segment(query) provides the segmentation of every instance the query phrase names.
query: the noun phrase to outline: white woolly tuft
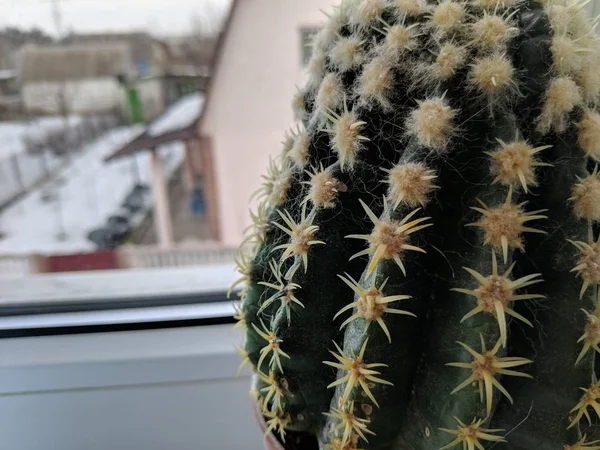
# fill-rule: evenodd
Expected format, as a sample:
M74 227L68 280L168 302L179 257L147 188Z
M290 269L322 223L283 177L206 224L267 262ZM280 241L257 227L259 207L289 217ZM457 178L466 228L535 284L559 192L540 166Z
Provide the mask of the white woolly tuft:
M590 37L597 39L595 31L596 21L591 21L584 9L579 9L573 13L571 18L570 25L567 31L572 35L574 39L581 39L585 38Z
M583 48L574 40L566 36L554 36L551 46L551 50L553 58L553 67L559 75L568 75L574 73L580 68L582 61L582 54L588 51L587 49Z
M378 49L378 53L392 62L398 62L403 55L407 52L415 49L417 45L416 37L419 35L419 24L414 24L407 26L403 24L397 24L393 26L386 25L383 30L386 36L384 41Z
M522 0L473 0L472 2L474 6L480 7L489 11L497 11L501 9L514 8L520 4Z
M435 28L436 32L442 36L459 31L465 22L467 17L467 12L464 4L450 0L444 0L436 6L431 14L430 21L431 25Z
M585 151L587 155L600 162L600 116L597 112L590 110L585 110L585 111L581 120L577 125L578 131L578 141L581 148Z
M338 155L342 170L353 170L356 162L358 154L364 147L364 142L370 140L360 134L361 130L367 123L360 120L354 111L348 111L345 105L343 114L339 115L332 114L333 126L329 131L331 135L331 144L333 149Z
M546 6L545 10L549 20L551 26L553 30L556 35L566 35L569 31L571 27L572 15L567 7L562 5L556 4L551 4Z
M308 74L307 87L309 90L318 88L325 74L326 57L325 53L315 48L313 52L312 56L308 64L307 72Z
M326 53L336 40L341 29L349 19L348 12L348 7L350 6L347 1L334 8L333 12L330 13L324 12L329 18L324 27L314 36L312 44L313 48L325 53Z
M424 207L430 199L430 195L433 190L439 188L433 183L437 176L435 171L429 169L424 163L420 162L414 163L410 162L397 164L389 172L389 176L387 182L389 186L387 195L394 208L397 208L401 203L413 208L420 206Z
M338 180L326 169L321 169L320 171L316 171L311 175L310 188L308 195L308 199L318 208L333 208L336 204L339 192L347 192L347 186Z
M593 28L593 23L588 17L586 12L583 8L584 4L580 3L555 2L546 5L545 9L555 36L561 36L570 35L575 39L594 34Z
M388 6L388 0L360 0L358 5L351 8L349 18L349 23L360 31L364 31L379 22L385 10Z
M435 60L434 64L429 67L429 71L432 78L442 81L450 79L461 68L465 67L468 56L468 52L466 47L455 44L451 42L448 42L441 45Z
M325 123L326 119L326 113L330 110L337 110L343 106L344 98L344 88L340 76L334 73L330 73L326 75L321 84L315 101L315 113L313 117L319 125Z
M568 77L558 77L551 81L546 91L544 103L537 127L539 132L546 133L553 129L555 131L560 133L565 130L567 116L574 108L582 103L582 94L580 89L574 81Z
M291 129L285 132L284 136L282 141L281 160L284 161L289 158L289 154L293 148L296 138L301 132L301 128L298 126L297 130Z
M407 131L407 135L415 137L422 146L440 151L445 149L451 138L456 132L454 121L457 112L449 106L443 97L437 97L418 102L419 106L410 115L406 122Z
M356 89L356 93L359 97L361 104L371 107L375 104L388 111L392 106L388 98L392 92L393 84L394 81L391 60L385 55L381 55L373 58L364 68L358 80Z
M345 72L357 68L362 62L364 58L364 52L362 48L364 41L355 36L351 36L346 38L340 38L333 47L330 53L330 61L333 66L343 72Z
M600 181L597 175L597 167L593 173L583 179L573 187L570 200L573 205L573 210L577 218L582 218L586 220L596 221L600 221Z
M422 16L430 11L430 6L428 5L426 0L393 0L393 4L396 6L398 15L399 18L410 17L418 17Z
M585 103L597 103L600 99L600 59L598 55L593 58L587 58L582 64L576 76L576 80L582 91Z
M297 89L292 100L292 109L294 113L296 120L303 120L306 114L306 99L304 91Z
M508 41L518 35L518 29L512 25L509 18L506 18L499 15L491 14L485 11L483 16L469 27L469 31L471 39L471 45L480 52L484 53L504 50Z
M302 129L296 137L293 145L288 154L288 156L292 162L294 167L300 169L304 169L308 162L309 151L310 145L310 140L308 135L306 131Z
M505 102L511 99L516 91L517 87L514 77L515 70L512 64L505 55L496 54L491 56L476 59L471 66L469 74L468 82L470 86L481 94L488 101L490 108L500 101Z

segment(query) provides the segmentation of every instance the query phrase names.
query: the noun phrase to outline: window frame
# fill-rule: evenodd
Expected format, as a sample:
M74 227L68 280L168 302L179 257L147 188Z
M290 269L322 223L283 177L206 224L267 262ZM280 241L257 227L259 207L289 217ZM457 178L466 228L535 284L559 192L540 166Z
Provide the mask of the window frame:
M300 56L299 58L301 67L306 68L308 65L313 54L312 49L312 39L322 28L322 26L314 25L304 25L299 28L298 34L300 41Z

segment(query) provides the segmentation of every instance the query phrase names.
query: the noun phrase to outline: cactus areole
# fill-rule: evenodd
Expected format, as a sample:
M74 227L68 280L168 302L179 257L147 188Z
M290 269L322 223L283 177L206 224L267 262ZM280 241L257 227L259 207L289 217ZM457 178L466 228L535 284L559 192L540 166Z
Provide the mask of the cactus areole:
M600 181L595 161L600 159L600 45L582 4L568 0L441 0L350 0L336 7L315 41L307 85L299 91L292 104L303 123L286 137L281 155L271 163L238 265L242 274L238 319L246 334L242 354L256 374L253 391L270 431L288 448L441 450L462 449L582 450L600 448L592 426L600 414L600 386L594 374L594 358L600 350L600 311L596 293L600 278L600 243L591 226L600 219Z

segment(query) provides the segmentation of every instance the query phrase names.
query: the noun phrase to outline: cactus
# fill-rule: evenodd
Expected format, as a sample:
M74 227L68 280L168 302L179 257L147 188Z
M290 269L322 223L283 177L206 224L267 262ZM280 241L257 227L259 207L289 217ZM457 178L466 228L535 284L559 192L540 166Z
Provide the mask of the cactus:
M272 161L261 192L261 200L238 263L242 275L238 319L246 334L243 355L257 373L252 391L264 414L268 432L274 432L290 448L310 448L345 449L481 449L494 447L525 450L600 449L600 441L594 441L592 422L600 417L600 385L594 373L594 355L600 352L600 306L596 299L600 278L600 241L591 226L600 219L600 179L595 161L600 160L600 48L583 4L566 0L348 0L336 7L314 42L307 83L294 97L293 106L303 125L286 136L281 154Z

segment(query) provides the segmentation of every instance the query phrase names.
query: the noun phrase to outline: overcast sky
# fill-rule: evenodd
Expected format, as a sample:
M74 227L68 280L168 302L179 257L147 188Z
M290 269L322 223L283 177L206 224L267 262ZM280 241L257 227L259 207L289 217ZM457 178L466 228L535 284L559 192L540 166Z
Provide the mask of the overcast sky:
M94 32L112 30L146 29L155 34L162 35L183 34L189 31L194 17L204 17L222 14L227 10L230 0L59 0L64 32L71 30L78 32ZM0 27L13 26L24 28L39 27L55 35L57 30L53 14L53 0L0 0Z

